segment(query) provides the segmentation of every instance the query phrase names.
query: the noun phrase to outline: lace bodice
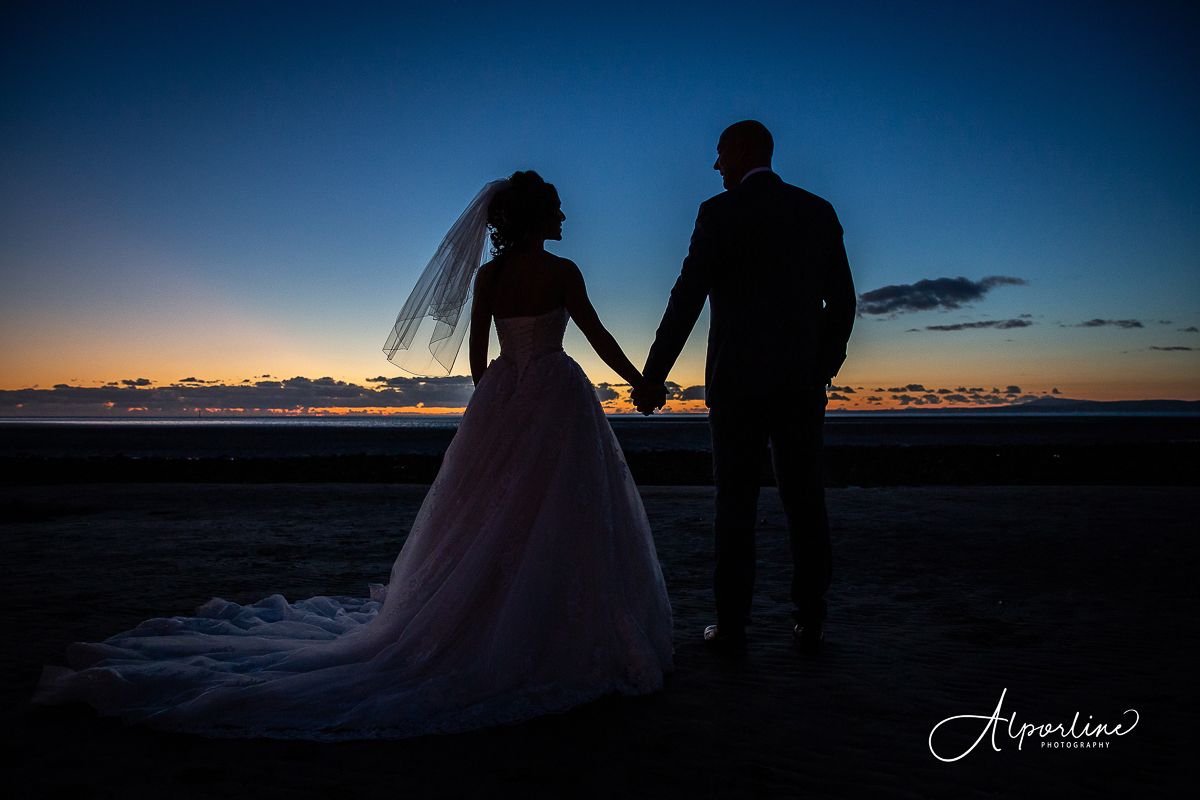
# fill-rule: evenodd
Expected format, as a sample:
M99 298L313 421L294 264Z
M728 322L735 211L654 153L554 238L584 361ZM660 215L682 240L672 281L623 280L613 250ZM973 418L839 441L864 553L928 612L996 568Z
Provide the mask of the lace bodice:
M561 351L566 327L569 316L565 307L559 307L539 315L496 318L495 323L500 344L501 356L513 359L521 369L534 357L545 353Z

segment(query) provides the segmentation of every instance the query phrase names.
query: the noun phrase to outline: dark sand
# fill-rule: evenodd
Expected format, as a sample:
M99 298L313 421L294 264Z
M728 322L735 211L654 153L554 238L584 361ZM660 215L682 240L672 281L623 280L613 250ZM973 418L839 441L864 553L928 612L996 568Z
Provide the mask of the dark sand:
M742 664L728 665L703 650L698 633L711 621L710 488L643 488L675 612L677 668L659 695L612 699L512 728L396 742L318 743L208 740L129 728L78 709L33 709L26 704L43 663L60 663L67 642L102 639L149 617L185 614L214 594L245 603L278 591L293 599L318 594L362 594L368 581L384 581L426 487L338 484L248 485L85 484L2 488L0 548L8 645L2 654L7 796L336 797L739 797L743 796L956 797L1174 796L1192 781L1184 762L1200 717L1192 676L1197 658L1195 487L956 487L840 489L830 491L836 569L826 649L817 657L801 657L788 645L787 558L781 511L773 490L764 490L758 590L750 654ZM1141 714L1139 727L1104 750L1042 750L1034 737L1021 750L1001 732L997 753L984 742L959 763L940 763L927 750L932 725L953 714L990 714L1006 687L1005 712L1023 721L1069 724L1076 711L1113 723L1131 706Z

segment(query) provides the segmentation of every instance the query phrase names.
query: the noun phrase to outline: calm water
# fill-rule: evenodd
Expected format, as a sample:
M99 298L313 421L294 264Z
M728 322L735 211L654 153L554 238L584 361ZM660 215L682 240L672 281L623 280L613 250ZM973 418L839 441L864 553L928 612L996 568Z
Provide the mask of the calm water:
M455 433L458 416L388 418L308 418L98 419L92 418L0 419L0 456L73 457L124 455L134 457L301 457L307 455L379 454L392 455L441 453ZM1097 414L1009 415L958 413L871 412L829 414L825 427L826 444L833 446L993 445L1034 444L1107 444L1141 442L1200 442L1200 417L1189 415L1136 414ZM710 447L707 420L702 415L612 416L609 420L625 451L706 451Z

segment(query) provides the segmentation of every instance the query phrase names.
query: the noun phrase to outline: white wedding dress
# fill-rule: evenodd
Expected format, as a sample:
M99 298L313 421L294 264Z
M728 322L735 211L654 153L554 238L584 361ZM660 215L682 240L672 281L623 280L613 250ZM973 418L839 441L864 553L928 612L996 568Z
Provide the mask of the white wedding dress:
M158 727L217 736L321 739L396 738L511 723L567 709L609 693L642 694L659 690L673 659L671 610L645 511L613 434L583 370L561 350L568 313L562 308L537 316L496 320L502 353L485 371L384 587L374 586L371 598L316 597L290 604L278 593L246 607L213 597L194 616L153 619L101 643L77 643L67 650L71 669L46 667L35 703L87 702L101 712Z

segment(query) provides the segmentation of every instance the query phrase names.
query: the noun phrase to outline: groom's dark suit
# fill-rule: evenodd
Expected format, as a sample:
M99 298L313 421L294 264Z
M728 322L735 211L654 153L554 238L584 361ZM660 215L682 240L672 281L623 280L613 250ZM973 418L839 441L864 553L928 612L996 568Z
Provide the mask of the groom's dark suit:
M770 171L748 175L741 184L701 204L690 246L643 371L648 386L664 382L696 321L706 298L710 301L710 325L704 387L713 441L714 477L717 491L715 592L720 630L735 634L741 631L750 608L755 568L754 534L761 463L769 440L776 480L787 517L794 564L792 594L797 622L816 622L824 617L824 594L830 582L830 547L823 488L821 454L826 385L843 363L855 313L856 298L837 216L828 201L783 181Z

